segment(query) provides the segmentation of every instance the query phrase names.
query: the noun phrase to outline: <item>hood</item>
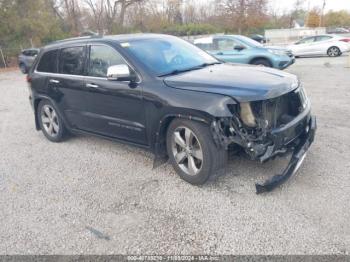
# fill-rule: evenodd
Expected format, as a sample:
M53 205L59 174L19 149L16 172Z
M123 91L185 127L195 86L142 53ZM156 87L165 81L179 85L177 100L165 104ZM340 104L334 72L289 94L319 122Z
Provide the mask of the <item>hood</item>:
M164 80L165 84L171 87L180 89L220 94L229 96L240 102L244 102L262 100L278 97L295 89L298 85L298 80L296 76L279 70L263 67L232 64L225 63L206 67L202 69L187 72L177 75L166 77Z

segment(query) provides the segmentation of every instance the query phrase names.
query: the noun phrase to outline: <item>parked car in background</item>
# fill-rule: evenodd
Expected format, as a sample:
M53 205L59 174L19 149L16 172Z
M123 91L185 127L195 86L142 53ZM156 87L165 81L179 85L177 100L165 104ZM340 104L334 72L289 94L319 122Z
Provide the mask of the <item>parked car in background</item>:
M329 34L339 34L350 33L350 30L346 28L330 28L332 29L328 29L327 32Z
M316 128L316 119L311 113L311 105L298 78L291 74L270 68L252 67L223 63L207 53L186 41L173 36L153 34L136 34L129 35L94 37L84 37L56 42L43 48L28 75L27 80L29 84L29 99L34 112L36 129L41 130L48 140L55 142L63 141L66 131L79 134L91 134L109 139L133 144L154 151L156 164L159 159L164 164L168 157L174 168L181 178L192 184L202 184L226 164L227 150L233 146L241 148L253 159L263 162L278 155L292 153L292 157L282 175L275 176L265 184L256 186L257 193L271 190L284 181L298 169L314 139Z
M350 38L334 35L326 34L322 35L307 37L302 39L292 45L288 46L288 49L292 50L293 54L297 57L302 56L312 56L327 55L331 57L336 57L341 55L342 53L350 51Z
M213 55L220 60L227 62L248 64L257 65L282 69L286 68L295 62L295 59L291 51L284 48L276 47L265 47L256 41L244 36L238 35L217 35L219 36L214 36L196 39L193 44Z
M26 74L29 70L31 67L34 61L40 50L37 48L29 48L31 49L26 49L22 50L18 58L18 64L20 69L22 73Z
M253 34L255 35L251 35L250 38L262 44L268 43L267 42L267 38L266 40L265 36L257 34Z

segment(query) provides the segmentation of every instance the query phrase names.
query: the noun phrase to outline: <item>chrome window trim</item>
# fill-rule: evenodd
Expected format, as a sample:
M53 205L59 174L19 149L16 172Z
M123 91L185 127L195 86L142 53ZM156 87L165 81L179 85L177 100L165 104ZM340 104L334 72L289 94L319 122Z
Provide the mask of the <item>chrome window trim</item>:
M83 46L88 48L94 45L98 45L107 46L111 48L117 52L122 58L128 66L132 68L132 69L136 74L138 78L139 81L138 81L134 83L138 84L142 83L142 78L138 71L126 60L122 54L112 46L107 44L102 43L90 44L92 43L88 43L84 45L79 44L77 45L71 45L63 47L60 47L54 50L61 52L62 49L74 47L79 47ZM90 79L94 79L110 81L107 77L100 77L85 75L81 75L65 74L57 73L43 72L37 71L37 67L40 62L39 60L34 70L34 74L39 74L56 77L72 77ZM131 81L121 81L115 80L117 82L121 82L128 83ZM87 54L88 56L88 62L90 58L89 55L91 54ZM52 50L47 50L50 51Z

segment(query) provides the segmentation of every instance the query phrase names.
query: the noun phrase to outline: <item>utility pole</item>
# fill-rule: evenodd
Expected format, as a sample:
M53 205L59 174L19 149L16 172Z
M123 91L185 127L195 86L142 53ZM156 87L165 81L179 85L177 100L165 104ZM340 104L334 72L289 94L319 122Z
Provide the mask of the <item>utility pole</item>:
M319 27L322 27L323 22L324 18L324 12L326 4L326 0L324 0L323 3L321 14L320 20Z

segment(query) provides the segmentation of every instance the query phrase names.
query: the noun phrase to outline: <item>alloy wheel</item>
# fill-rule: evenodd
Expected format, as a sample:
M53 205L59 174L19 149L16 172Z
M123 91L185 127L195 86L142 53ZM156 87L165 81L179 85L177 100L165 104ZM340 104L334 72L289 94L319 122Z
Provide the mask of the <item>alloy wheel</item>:
M338 56L339 54L339 49L337 47L333 47L331 48L330 48L328 52L329 56L334 57Z
M44 105L41 110L41 120L44 128L47 134L52 137L56 137L58 135L59 131L59 125L58 118L56 112L52 106L48 105Z
M192 176L197 175L200 171L203 165L203 151L198 139L192 130L187 127L181 126L176 128L172 136L172 151L174 158L180 169L188 175Z

